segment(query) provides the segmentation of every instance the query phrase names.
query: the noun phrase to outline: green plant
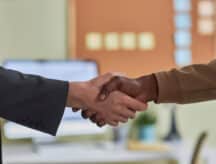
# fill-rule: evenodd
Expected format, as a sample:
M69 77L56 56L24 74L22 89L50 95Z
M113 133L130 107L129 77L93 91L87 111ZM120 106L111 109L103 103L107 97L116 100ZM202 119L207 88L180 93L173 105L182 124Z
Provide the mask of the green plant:
M148 125L154 125L157 121L157 117L155 112L153 111L149 110L145 112L143 112L140 114L139 115L135 121L134 123L136 127L140 128L140 127Z

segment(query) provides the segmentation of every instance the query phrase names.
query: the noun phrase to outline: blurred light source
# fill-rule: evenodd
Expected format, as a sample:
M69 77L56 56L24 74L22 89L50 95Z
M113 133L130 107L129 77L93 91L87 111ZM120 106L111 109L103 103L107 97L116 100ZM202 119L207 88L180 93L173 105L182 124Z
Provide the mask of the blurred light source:
M178 30L175 34L175 43L177 47L190 47L192 40L190 31L180 30Z
M118 50L119 48L119 34L115 32L112 32L105 34L104 43L105 41L105 46L106 50Z
M199 20L198 23L198 32L201 34L206 35L210 35L214 33L214 23L213 19L209 18L203 18Z
M94 32L90 32L92 33L88 33L86 36L86 46L88 50L98 50L102 49L102 34L100 33Z
M191 10L191 4L190 0L174 0L174 7L176 11L187 11Z
M187 29L185 28L190 28L192 24L190 15L186 13L180 13L179 15L178 13L175 17L175 20L176 28L182 28Z
M121 36L121 48L125 50L132 50L136 49L136 34L132 32L125 32L127 33L123 33Z
M144 33L140 33L138 37L139 43L138 41L139 47L141 50L151 50L155 48L155 43L156 45L155 41L155 37L153 33L147 32L142 32Z
M199 2L198 5L198 12L200 16L214 16L214 2L211 0L203 0Z
M184 66L188 65L192 63L192 55L190 50L188 49L177 49L175 53L175 60L177 65L181 67Z

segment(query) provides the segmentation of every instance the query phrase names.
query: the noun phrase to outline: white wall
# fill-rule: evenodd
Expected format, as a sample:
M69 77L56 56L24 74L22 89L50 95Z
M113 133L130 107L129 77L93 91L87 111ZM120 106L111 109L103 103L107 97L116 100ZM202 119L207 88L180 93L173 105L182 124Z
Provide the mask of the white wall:
M216 146L216 101L208 101L210 102L205 102L192 104L184 105L178 105L177 115L179 130L181 133L183 138L187 140L194 141L196 141L197 137L199 136L201 132L206 131L208 132L209 136L207 140L208 144L213 145L211 146ZM163 136L167 134L167 132L169 125L170 118L169 116L170 112L169 108L166 107L166 105L157 105L159 118L158 125L158 131L160 136Z
M0 60L7 59L16 58L43 59L61 59L66 57L66 20L66 0L0 0Z

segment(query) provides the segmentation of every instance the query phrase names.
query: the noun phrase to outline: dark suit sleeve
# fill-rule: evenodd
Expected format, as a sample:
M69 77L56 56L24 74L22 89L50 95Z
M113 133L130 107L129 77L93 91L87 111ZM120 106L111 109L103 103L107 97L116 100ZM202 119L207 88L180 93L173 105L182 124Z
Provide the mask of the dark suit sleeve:
M5 69L0 66L0 117L34 129L53 135L56 135L57 130L61 120L64 110L66 102L68 89L68 82L48 79L40 77L41 76L26 75L19 72Z

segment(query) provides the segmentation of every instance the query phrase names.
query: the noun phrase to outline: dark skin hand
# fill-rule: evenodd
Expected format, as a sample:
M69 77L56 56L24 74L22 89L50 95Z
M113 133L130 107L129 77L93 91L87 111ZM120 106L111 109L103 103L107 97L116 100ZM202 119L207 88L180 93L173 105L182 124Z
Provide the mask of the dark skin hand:
M102 86L102 88L98 96L99 100L103 101L104 100L108 97L110 93L117 90L122 92L143 102L156 101L157 97L157 82L155 77L152 73L152 75L149 75L141 77L135 79L131 79L126 77L120 76L116 76L112 78L109 82Z
M101 87L105 84L112 79L113 75L111 74L105 74L91 80L83 82L70 82L69 85L67 101L66 105L69 107L73 107L73 110L76 111L75 107L83 110L84 112L86 109L86 114L88 115L97 113L97 117L101 116L106 123L107 124L113 126L117 126L120 122L124 123L128 121L128 119L134 118L136 113L136 112L140 112L146 110L146 103L143 103L121 92L117 91L112 92L104 101L98 101L97 99L100 92ZM85 115L81 115L85 118L86 118Z
M98 96L99 101L103 101L114 91L119 91L124 93L130 96L135 98L140 101L145 102L145 103L151 101L157 101L158 94L158 90L157 81L155 75L151 75L143 76L135 79L131 79L126 77L120 76L116 76L112 78L109 82L102 86L101 90ZM96 114L97 113L92 113L87 110L82 112L82 116L87 119L88 118L99 126L101 127L105 125L105 123L100 115Z

